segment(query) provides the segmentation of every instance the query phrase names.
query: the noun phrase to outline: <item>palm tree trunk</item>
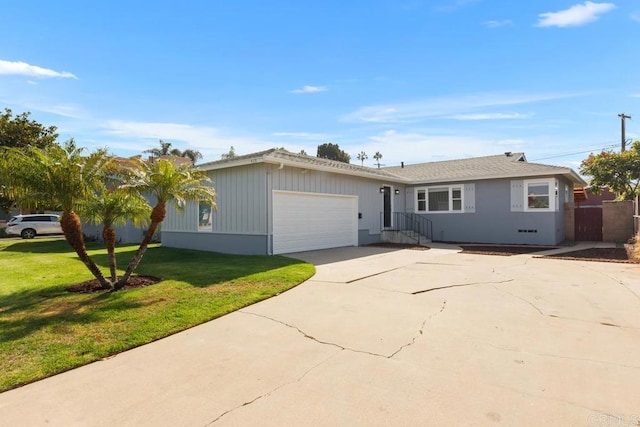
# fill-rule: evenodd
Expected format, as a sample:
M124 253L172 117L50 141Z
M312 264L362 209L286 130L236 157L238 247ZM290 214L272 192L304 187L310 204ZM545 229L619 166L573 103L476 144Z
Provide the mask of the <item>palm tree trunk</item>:
M164 202L158 202L151 212L151 223L144 237L144 238L135 254L131 260L124 274L120 279L115 286L115 290L120 289L126 285L131 275L137 268L144 254L156 231L158 226L164 219L166 215L166 208Z
M88 255L86 249L82 232L82 227L80 219L76 213L72 210L63 212L61 219L61 227L68 243L76 252L80 259L99 282L104 289L109 289L113 288L113 284L108 281L104 276L101 271Z
M112 226L105 226L103 230L102 236L106 246L108 254L109 265L110 273L110 279L112 284L115 284L117 281L117 264L115 254L116 233Z

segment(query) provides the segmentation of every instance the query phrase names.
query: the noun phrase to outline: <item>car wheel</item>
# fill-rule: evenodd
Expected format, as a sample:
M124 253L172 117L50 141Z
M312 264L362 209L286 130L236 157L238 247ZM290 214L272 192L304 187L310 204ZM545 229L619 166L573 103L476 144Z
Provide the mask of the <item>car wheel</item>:
M22 229L21 236L24 239L31 239L35 237L36 236L36 232L34 229L28 228L23 230Z

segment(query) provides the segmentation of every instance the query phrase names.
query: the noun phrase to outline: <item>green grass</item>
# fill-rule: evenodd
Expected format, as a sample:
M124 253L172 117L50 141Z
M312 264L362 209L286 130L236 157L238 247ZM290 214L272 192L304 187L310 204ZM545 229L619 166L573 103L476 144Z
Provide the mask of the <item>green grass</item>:
M0 247L0 392L5 390L55 374L158 339L231 312L289 289L310 277L314 272L314 266L300 261L280 256L237 256L153 246L146 253L136 273L161 277L163 281L152 286L109 293L89 294L73 294L65 291L66 286L91 279L91 275L63 239L10 240L2 239ZM89 252L99 265L107 267L106 251L99 244L90 244ZM118 265L124 268L137 246L118 247Z

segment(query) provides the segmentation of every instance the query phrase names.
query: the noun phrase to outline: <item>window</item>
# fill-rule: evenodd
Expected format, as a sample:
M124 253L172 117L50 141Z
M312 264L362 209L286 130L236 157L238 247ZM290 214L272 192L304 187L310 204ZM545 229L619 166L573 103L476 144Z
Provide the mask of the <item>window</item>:
M463 189L462 185L452 185L450 186L420 188L416 189L416 212L463 212Z
M550 206L549 187L548 183L529 183L527 186L527 209L548 209Z
M204 203L199 203L198 229L198 231L212 231L212 212L213 210L211 205Z
M554 210L557 203L557 192L558 194L557 184L554 179L545 179L541 180L530 180L524 182L525 196L525 202L524 206L526 211L547 211Z
M462 209L462 189L460 188L452 188L451 192L452 194L452 210L455 211L461 211Z
M417 207L418 211L426 211L426 191L424 190L418 190L417 193Z

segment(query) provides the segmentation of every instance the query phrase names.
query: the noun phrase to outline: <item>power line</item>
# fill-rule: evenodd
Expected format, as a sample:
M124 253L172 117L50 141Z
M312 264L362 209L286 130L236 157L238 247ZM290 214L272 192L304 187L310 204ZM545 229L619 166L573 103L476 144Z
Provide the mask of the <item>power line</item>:
M608 149L615 148L619 145L616 144L612 144L614 145L610 145L602 147L594 147L594 148L583 151L575 152L560 154L552 156L545 157L532 160L532 161L536 161L556 158L569 156L573 155L589 153L594 151L597 150L604 150Z

